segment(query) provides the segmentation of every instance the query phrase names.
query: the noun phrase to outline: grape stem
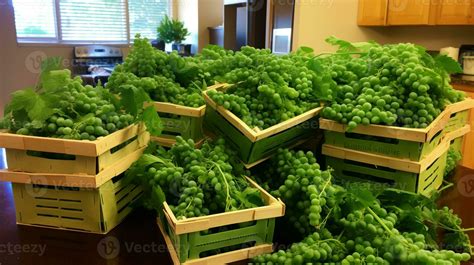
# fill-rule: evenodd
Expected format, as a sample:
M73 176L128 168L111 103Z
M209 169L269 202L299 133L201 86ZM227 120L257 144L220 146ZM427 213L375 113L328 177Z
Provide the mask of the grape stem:
M440 193L445 190L453 186L454 184L450 182L448 182L444 180L443 179L443 183L446 183L447 185L437 191L439 193Z
M220 167L216 162L209 160L210 163L214 164L216 168L217 168L221 175L224 181L226 188L226 209L229 209L230 203L230 193L229 186L224 173Z

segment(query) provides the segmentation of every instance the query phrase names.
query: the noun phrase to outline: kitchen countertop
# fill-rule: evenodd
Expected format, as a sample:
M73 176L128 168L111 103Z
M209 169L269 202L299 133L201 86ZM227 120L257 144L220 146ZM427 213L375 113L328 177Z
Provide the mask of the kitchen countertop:
M125 264L130 265L141 264L165 265L172 264L162 237L159 233L153 214L140 209L133 213L120 225L106 235L99 235L33 227L16 225L14 204L11 183L0 182L0 265L16 265L25 264L48 265L70 265L81 264L96 265L103 264L112 265ZM463 227L474 227L474 214L472 214L474 207L474 170L463 167L458 167L453 178L458 184L444 192L439 204L450 206L463 220ZM474 232L470 232L471 241L474 241Z

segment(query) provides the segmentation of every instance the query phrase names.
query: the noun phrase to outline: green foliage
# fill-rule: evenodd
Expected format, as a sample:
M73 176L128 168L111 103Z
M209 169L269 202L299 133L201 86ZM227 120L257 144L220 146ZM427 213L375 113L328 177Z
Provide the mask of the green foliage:
M168 152L162 148L150 148L126 173L127 179L133 179L145 188L145 203L148 207L158 211L162 210L162 204L165 199L178 219L182 219L261 206L264 204L260 192L256 189L250 186L237 167L232 166L235 156L234 152L227 148L222 139L204 143L200 149L196 149L192 140L185 140L179 136L175 138L177 142Z
M429 198L424 196L392 189L377 189L373 186L361 183L347 182L340 186L334 183L329 171L321 171L312 154L279 149L278 154L257 168L257 181L274 195L282 199L287 207L285 216L277 231L285 230L285 235L297 235L301 237L291 238L292 245L286 249L256 257L252 260L252 264L451 264L459 264L470 259L472 247L466 232L473 229L461 229L461 220L447 207L439 208L436 202L437 194ZM439 231L444 234L439 245L436 240Z
M336 84L333 92L331 104L327 104L322 113L323 118L334 120L347 125L348 131L352 130L360 124L364 125L375 124L415 128L426 128L441 112L447 105L464 99L464 94L453 89L449 83L449 74L459 72L460 68L458 63L446 56L431 57L423 47L411 44L396 44L380 45L374 42L352 43L331 37L328 42L339 47L338 53L321 56L322 64L330 73L332 79Z
M88 85L84 86L80 77L71 78L69 69L61 69L61 58L49 58L42 63L42 69L36 89L28 88L12 93L12 100L6 105L1 127L19 134L82 140L93 140L124 128L135 122L144 121L152 134L158 134L161 130L161 124L156 112L148 112L141 116L143 103L150 100L148 94L132 86L128 86L123 89L120 99L100 86L94 87Z
M178 20L172 19L170 19L167 15L161 20L160 24L157 29L158 35L158 39L162 40L166 43L172 43L170 42L180 43L185 40L188 35L190 34L188 30L184 27L184 23Z
M135 99L127 105L133 106L134 102L144 101L147 94L152 101L167 102L192 107L199 107L205 104L201 94L201 88L207 83L204 79L206 75L193 58L182 58L175 52L168 54L153 48L146 38L141 38L137 34L131 51L123 64L116 67L109 79L107 85L107 89L117 94L128 93L126 94L134 93Z

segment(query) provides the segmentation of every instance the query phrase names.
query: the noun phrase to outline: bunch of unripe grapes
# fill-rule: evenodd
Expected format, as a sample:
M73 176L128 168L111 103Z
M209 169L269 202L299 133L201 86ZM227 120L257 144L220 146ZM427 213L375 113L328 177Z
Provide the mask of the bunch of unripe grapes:
M366 54L359 57L336 55L327 60L328 68L337 86L335 92L334 101L323 110L323 117L347 124L350 131L359 125L379 124L415 128L425 128L437 117L447 104L456 102L463 99L462 93L457 92L448 84L449 76L442 70L434 67L434 61L426 52L411 44L396 44L398 45L373 46Z
M256 169L256 179L276 197L281 198L286 205L287 212L284 218L287 223L299 234L303 236L315 231L318 226L322 223L323 219L322 215L325 208L335 206L335 202L333 198L339 187L331 185L331 174L327 171L321 171L312 152L297 151L286 149L279 149L273 158Z
M452 147L451 146L448 150L446 167L444 176L447 176L452 173L452 172L456 167L458 163L462 158L462 156L461 152L457 150Z
M212 91L208 93L212 100L232 112L252 128L264 129L299 115L319 105L318 91L323 80L305 64L300 63L297 58L292 55L284 56L276 56L268 50L261 50L250 47L243 47L241 51L231 54L209 51L212 55L220 58L208 63L208 70L215 79L222 83L235 84L224 92Z
M70 80L64 87L59 98L57 113L49 117L42 126L36 126L32 123L27 123L21 128L16 131L17 134L28 135L36 135L57 138L83 140L94 140L98 138L109 134L126 127L133 123L135 119L132 115L124 113L116 108L109 97L102 94L99 87L95 88L89 85L83 86L81 81L77 78Z
M255 191L243 177L238 174L236 170L231 164L231 160L235 159L235 155L225 144L224 139L218 139L212 142L205 142L200 149L196 149L194 141L190 139L186 140L178 136L174 145L168 150L160 148L153 153L163 162L154 164L146 170L146 184L153 187L160 186L166 196L166 200L171 209L178 219L183 219L261 206L263 201L258 206L246 200L244 194Z
M148 93L153 101L166 102L192 107L199 107L205 104L204 100L201 93L202 85L202 71L196 70L200 74L187 75L179 80L177 79L179 75L184 73L176 73L188 67L192 64L195 65L193 59L182 58L176 53L167 54L152 47L148 40L137 36L134 41L133 48L123 64L116 67L110 77L106 86L110 90L116 93L120 93L124 86L132 86L138 89L141 89Z

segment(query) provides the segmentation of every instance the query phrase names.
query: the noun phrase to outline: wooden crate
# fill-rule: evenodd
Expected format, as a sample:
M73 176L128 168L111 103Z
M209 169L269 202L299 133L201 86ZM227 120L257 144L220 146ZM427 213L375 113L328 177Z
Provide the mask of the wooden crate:
M0 170L0 180L21 183L28 183L59 186L98 187L128 169L130 165L138 159L147 145L150 138L149 134L142 125L133 125L94 141L82 141L19 135L7 133L0 133L0 146L6 147L8 170ZM69 159L52 159L31 155L31 151L70 155Z
M163 125L163 130L161 135L157 137L152 137L152 140L160 144L169 147L175 143L174 137L181 136L186 139L193 139L196 143L204 139L203 128L203 123L206 107L205 105L197 108L188 107L170 103L160 102L154 102L153 104L159 115Z
M131 203L138 199L142 193L141 187L127 182L122 179L123 174L108 181L97 189L93 188L87 188L52 186L13 183L12 185L16 211L17 224L84 232L97 233L102 234L107 233L120 223L132 210Z
M469 110L474 108L474 100L469 98L463 101L449 105L427 128L422 129L406 128L393 126L373 125L364 126L360 125L351 132L346 132L347 126L331 120L324 119L320 119L320 128L325 130L325 143L332 145L365 152L390 156L396 158L405 158L414 161L419 161L424 157L431 153L440 143L447 133L451 132L464 127L466 131L469 130L468 118Z
M275 225L275 218L284 216L285 212L285 206L281 201L274 198L253 181L247 178L251 185L259 189L267 206L217 214L201 217L190 218L185 220L177 220L167 203L165 201L163 211L157 221L159 226L168 246L174 264L200 265L223 264L245 260L261 254L272 252L272 244ZM201 254L208 251L217 250L227 247L240 245L254 243L253 246L237 250L207 257L200 257ZM215 232L201 233L210 229L216 228L229 226L229 230L221 232ZM238 225L246 223L248 224L242 227Z
M341 181L367 181L384 185L390 187L417 193L428 195L434 190L437 190L441 185L443 181L447 159L447 153L451 142L450 138L441 142L439 146L419 162L405 159L396 158L358 151L330 145L324 144L322 151L326 158L327 165L334 169L334 175Z
M163 125L163 129L162 134L158 137L152 137L152 140L166 147L171 147L175 142L175 136L181 136L185 139L193 139L197 143L202 143L204 140L203 125L204 117L206 109L206 105L195 108L164 102L153 102L152 104L159 115ZM221 87L222 85L219 84L208 87L210 89Z
M225 137L227 141L237 152L240 158L245 164L256 165L255 162L264 160L275 153L278 148L286 148L290 146L294 146L297 142L310 138L318 127L318 122L317 117L323 107L319 107L308 111L302 114L273 126L264 130L260 130L257 128L252 129L234 114L223 107L216 104L207 94L210 89L203 93L205 99L208 106L205 118L205 125L208 129ZM225 87L220 87L212 89L225 89Z

